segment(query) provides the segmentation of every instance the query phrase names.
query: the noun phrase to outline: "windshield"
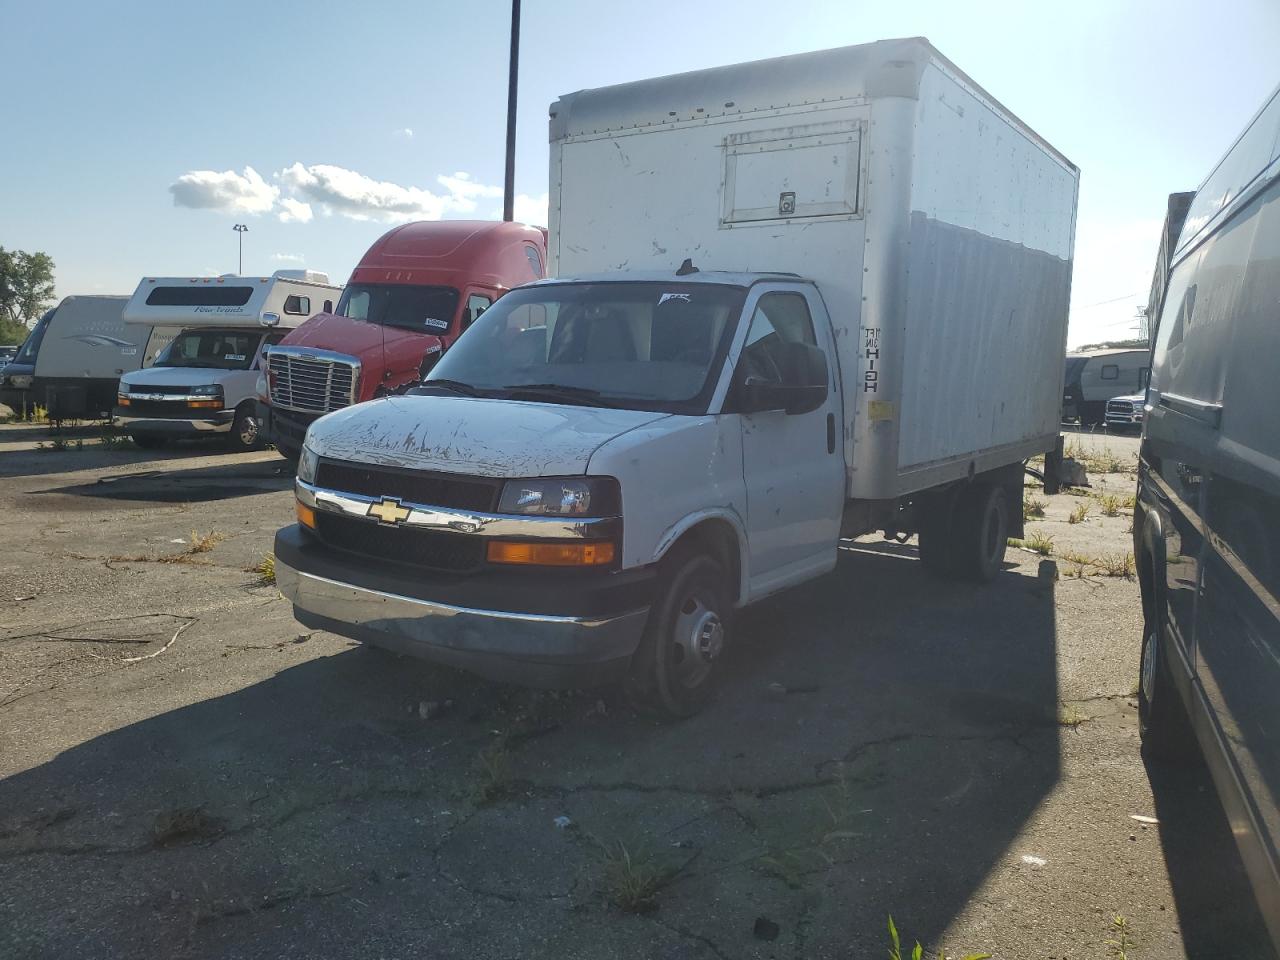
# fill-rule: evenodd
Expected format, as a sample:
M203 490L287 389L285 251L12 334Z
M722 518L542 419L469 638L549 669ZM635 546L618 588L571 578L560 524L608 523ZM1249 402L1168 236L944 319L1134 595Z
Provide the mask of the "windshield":
M460 295L455 288L396 284L350 284L344 290L337 308L336 314L371 323L425 332L442 332L448 330L457 308Z
M686 413L705 413L734 318L739 314L746 291L740 287L705 284L619 282L598 284L558 284L514 290L500 299L475 322L433 370L430 380L452 380L492 395Z
M192 330L183 332L170 343L155 360L154 367L210 368L234 370L246 369L252 364L262 336L258 331Z
M35 364L39 349L47 328L51 322L56 309L46 312L41 318L22 344L12 362L26 364Z

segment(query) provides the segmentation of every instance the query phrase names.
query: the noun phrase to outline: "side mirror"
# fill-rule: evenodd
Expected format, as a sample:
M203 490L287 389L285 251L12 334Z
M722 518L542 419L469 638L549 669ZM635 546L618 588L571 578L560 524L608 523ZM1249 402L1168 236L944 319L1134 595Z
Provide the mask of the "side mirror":
M798 343L778 344L776 359L782 378L782 382L747 375L739 382L740 412L748 413L781 410L788 415L804 414L817 409L825 402L828 392L828 372L825 354L816 346Z
M261 315L260 321L261 325L268 327L274 327L280 324L280 317L278 313L272 312L266 312Z

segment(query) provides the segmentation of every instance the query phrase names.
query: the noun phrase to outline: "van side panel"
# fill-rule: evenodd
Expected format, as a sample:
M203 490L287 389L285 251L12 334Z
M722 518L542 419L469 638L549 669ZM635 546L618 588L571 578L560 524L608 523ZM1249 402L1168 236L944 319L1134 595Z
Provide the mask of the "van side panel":
M906 290L906 335L899 456L903 493L938 480L937 465L953 461L963 477L970 453L1043 441L1059 431L1078 173L1015 127L953 75L931 63L922 76L913 164L909 257Z

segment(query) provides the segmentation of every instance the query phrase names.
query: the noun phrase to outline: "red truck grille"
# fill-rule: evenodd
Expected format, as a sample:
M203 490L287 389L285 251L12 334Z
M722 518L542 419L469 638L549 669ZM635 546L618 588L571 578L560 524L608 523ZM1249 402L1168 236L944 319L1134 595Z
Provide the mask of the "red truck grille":
M272 405L292 410L324 414L348 406L355 402L355 393L357 382L355 363L332 358L297 355L273 349L268 352L269 388Z

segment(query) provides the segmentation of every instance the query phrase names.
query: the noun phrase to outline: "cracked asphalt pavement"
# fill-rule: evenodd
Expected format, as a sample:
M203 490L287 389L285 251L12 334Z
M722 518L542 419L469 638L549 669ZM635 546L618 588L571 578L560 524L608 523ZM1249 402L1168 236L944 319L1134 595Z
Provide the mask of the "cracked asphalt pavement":
M884 956L890 913L907 940L953 956L982 951L1001 958L1236 957L1273 958L1220 809L1203 769L1147 766L1139 753L1134 693L1140 619L1137 583L1015 548L997 581L982 587L942 583L923 572L913 545L869 538L846 545L836 572L742 616L720 695L701 717L665 726L637 717L610 690L550 694L503 687L303 629L257 568L277 527L291 521L291 476L272 451L235 456L195 445L156 452L102 449L90 430L81 449L37 450L43 431L0 426L0 892L0 957L381 958L856 958ZM1028 491L1046 510L1029 528L1053 538L1055 552L1100 558L1129 552L1128 513L1104 517L1100 500ZM1132 493L1133 439L1075 441L1114 454L1121 472L1092 476L1096 492ZM1129 946L1117 949L1114 917L1123 916ZM1081 524L1067 518L1084 501L1094 506Z

